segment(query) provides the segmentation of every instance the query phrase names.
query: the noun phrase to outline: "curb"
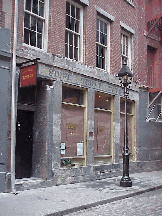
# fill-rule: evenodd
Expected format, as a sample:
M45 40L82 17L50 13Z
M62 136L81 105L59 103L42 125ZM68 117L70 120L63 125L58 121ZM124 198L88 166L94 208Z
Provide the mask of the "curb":
M128 194L112 198L104 200L99 201L89 204L87 204L76 207L64 210L57 212L44 215L45 216L61 216L76 212L82 210L87 209L98 206L99 205L101 205L109 203L120 200L124 199L138 195L148 192L160 189L162 189L162 185L158 185L160 186L157 186L143 190L142 190Z

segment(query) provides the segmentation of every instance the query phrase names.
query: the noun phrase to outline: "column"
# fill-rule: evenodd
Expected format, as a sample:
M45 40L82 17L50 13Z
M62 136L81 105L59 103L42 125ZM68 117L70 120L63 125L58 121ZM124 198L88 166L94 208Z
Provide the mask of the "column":
M87 102L87 165L92 165L94 162L94 111L95 95L95 90L91 89L88 89Z

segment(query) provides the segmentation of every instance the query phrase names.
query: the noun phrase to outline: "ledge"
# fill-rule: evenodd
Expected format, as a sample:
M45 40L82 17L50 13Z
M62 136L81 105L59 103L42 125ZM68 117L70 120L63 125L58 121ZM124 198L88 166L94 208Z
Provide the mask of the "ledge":
M119 78L114 75L116 74L109 74L109 73L98 68L94 68L86 65L82 63L76 61L65 57L59 57L43 51L39 50L35 50L32 48L21 45L23 44L18 44L18 46L16 52L18 59L17 57L17 62L22 62L22 59L31 59L40 58L40 62L43 64L47 65L72 72L79 75L82 75L88 78L92 78L97 80L111 84L114 86L120 87L120 85ZM132 82L131 86L131 90L138 92L139 90L138 85Z
M2 50L1 48L0 52L0 56L6 57L7 58L11 58L12 54L11 56L11 53L5 50Z
M120 26L122 27L128 31L133 34L135 34L135 30L130 27L124 23L120 21Z
M89 6L89 1L87 0L79 0L79 2L87 6Z
M133 7L135 7L135 5L131 2L128 0L124 0Z
M112 21L115 21L115 17L105 11L101 8L97 6L96 7L96 11L107 18Z

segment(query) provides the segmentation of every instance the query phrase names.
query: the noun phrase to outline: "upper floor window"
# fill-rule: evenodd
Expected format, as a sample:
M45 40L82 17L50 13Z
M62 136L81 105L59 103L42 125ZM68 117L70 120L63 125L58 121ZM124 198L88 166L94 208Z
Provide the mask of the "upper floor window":
M67 1L66 4L66 20L65 39L65 55L67 58L74 59L78 61L82 61L82 24L83 26L82 17L82 8L78 5Z
M24 21L24 43L28 44L28 45L36 47L42 49L43 47L43 38L44 32L45 18L45 14L44 10L45 8L45 4L44 0L26 0L25 6Z
M122 66L124 62L124 58L126 60L127 64L131 70L131 35L123 31L121 33L121 64Z
M108 48L109 42L109 23L102 19L98 18L97 17L96 26L96 67L106 70L108 69L109 57L108 59L109 55L108 52L109 52Z

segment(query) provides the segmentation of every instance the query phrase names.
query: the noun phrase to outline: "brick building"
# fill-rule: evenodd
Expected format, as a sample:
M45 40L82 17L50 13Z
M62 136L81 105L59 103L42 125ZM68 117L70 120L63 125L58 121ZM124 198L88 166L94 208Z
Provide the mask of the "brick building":
M139 126L140 130L139 135L139 147L140 151L138 155L137 160L142 160L146 161L147 166L149 164L153 167L159 167L160 162L162 153L162 117L161 112L162 114L162 70L161 66L162 62L161 56L162 52L161 33L162 25L162 4L160 0L148 0L146 1L139 1L139 38L138 42L139 46L139 55L138 64L140 89L139 94L139 105L140 103L139 111Z
M146 112L148 88L143 86L148 84L146 80L147 39L144 34L146 30L145 21L145 3L135 0L106 1L88 0L65 0L61 1L49 0L19 0L18 17L17 50L16 49L17 61L16 102L17 110L15 161L16 182L18 186L18 179L33 177L42 179L49 184L62 184L96 179L121 174L124 131L124 95L117 76L125 58L133 76L133 81L130 87L128 107L128 128L130 156L130 171L137 171L159 168L161 156L161 133L160 129L157 135L150 133L150 124L155 128L155 123L150 122L146 123ZM8 136L5 149L6 157L3 163L5 164L6 182L4 188L7 192L10 187L10 166L11 162L10 151L10 137ZM146 139L149 132L153 138L160 137L156 144L158 152L157 158L152 151L151 143ZM13 39L13 19L11 19L11 34ZM6 114L9 119L5 122L10 122L10 108ZM146 151L150 157L143 157ZM12 130L8 125L7 134ZM147 131L142 127L147 123ZM38 59L32 62L26 61ZM158 130L162 125L159 123ZM14 9L14 0L12 6Z

